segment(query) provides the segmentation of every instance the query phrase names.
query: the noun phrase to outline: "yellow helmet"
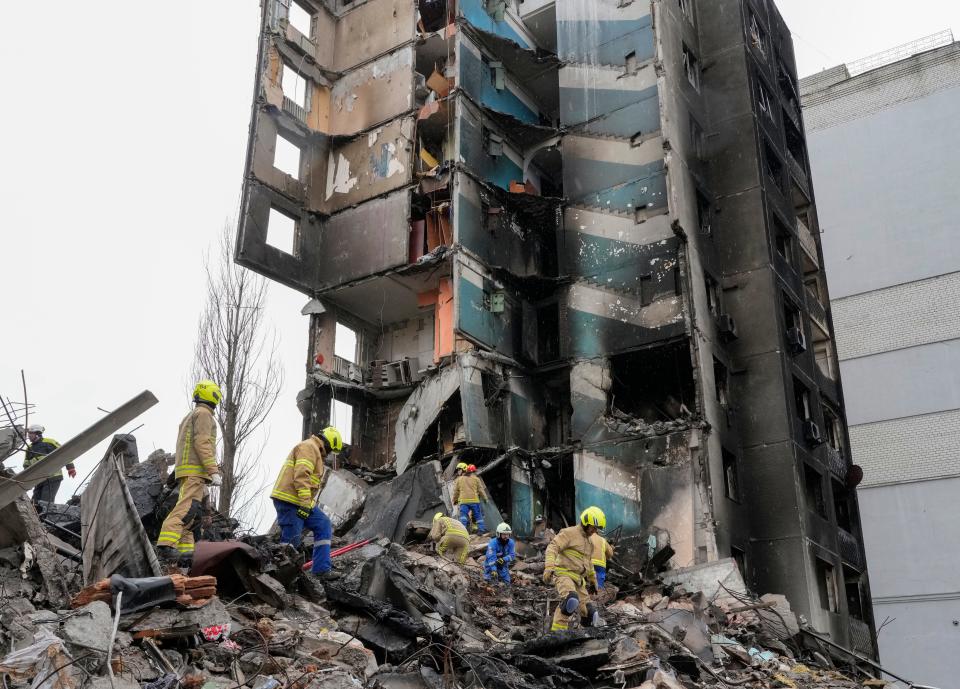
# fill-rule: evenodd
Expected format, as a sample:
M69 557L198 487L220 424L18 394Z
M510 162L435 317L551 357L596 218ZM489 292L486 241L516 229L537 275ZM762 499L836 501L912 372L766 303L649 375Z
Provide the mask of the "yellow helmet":
M580 521L583 526L592 526L596 527L598 531L603 531L606 527L606 518L604 512L599 508L595 506L590 506L583 511L580 516Z
M468 466L465 462L461 462L456 465L456 470L465 472L467 470Z
M193 392L193 398L195 402L205 402L217 406L222 400L222 393L220 388L216 383L211 380L201 380L196 385Z
M434 522L440 519L445 516L443 512L438 512L434 514L433 520Z
M327 441L332 452L337 453L341 452L343 448L343 441L340 432L335 428L331 426L324 429L321 434Z

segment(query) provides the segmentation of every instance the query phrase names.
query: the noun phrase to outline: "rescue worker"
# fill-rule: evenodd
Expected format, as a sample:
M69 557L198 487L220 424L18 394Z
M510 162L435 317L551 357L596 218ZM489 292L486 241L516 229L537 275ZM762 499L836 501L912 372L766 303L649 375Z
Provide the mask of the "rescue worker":
M331 554L332 524L327 515L315 504L325 469L324 460L329 453L340 453L343 449L343 440L340 432L331 426L297 444L291 451L284 462L271 494L281 532L281 542L299 548L304 528L313 532L314 543L311 573L323 579L333 579L339 576L332 571Z
M603 536L597 533L592 538L594 549L594 553L592 561L596 575L598 590L603 590L605 586L607 567L607 561L613 557L614 553L614 549Z
M468 467L467 463L461 462L456 465L456 477L462 476L466 474Z
M554 613L551 631L563 631L569 629L569 617L578 612L585 626L595 626L601 622L596 605L590 601L587 585L597 586L596 574L592 564L594 549L592 536L605 528L606 520L604 513L598 507L592 506L581 512L579 525L562 529L550 543L546 550L543 582L548 583L554 582L560 601Z
M487 547L484 565L484 579L489 581L493 575L501 581L507 584L511 584L510 567L516 559L515 542L512 536L512 528L508 523L502 522L497 527L495 537L491 539Z
M467 473L455 479L452 500L457 507L459 520L465 529L469 529L471 515L480 533L486 532L484 517L481 502L487 500L488 496L483 482L476 474L476 466L471 464L466 469Z
M428 539L436 543L437 553L445 559L462 564L466 561L469 545L469 536L466 529L460 521L446 516L442 512L438 512L434 515L432 528L428 535Z
M60 447L60 443L52 438L44 437L45 427L38 424L31 424L26 431L30 445L25 451L25 457L23 461L23 468L26 469L39 461ZM33 488L32 502L36 505L40 502L54 503L63 478L62 470L58 470ZM73 463L68 463L66 467L69 477L76 478L76 471Z
M219 385L210 380L201 380L196 385L193 392L194 409L184 417L180 425L177 439L174 475L179 489L177 502L161 526L157 544L158 555L163 564L174 564L179 560L181 567L189 567L192 562L196 541L199 537L202 514L202 503L210 485L221 486L222 479L216 459L216 444L217 426L213 411L223 398Z

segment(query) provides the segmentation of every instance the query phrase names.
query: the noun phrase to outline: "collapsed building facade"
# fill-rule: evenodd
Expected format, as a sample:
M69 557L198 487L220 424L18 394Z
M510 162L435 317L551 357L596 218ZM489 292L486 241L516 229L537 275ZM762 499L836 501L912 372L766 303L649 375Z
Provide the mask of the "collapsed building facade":
M844 414L789 31L773 4L764 0L509 0L264 0L237 261L310 297L308 385L299 398L306 434L335 419L351 440L351 463L403 472L437 459L447 480L459 460L477 464L493 496L488 523L502 513L521 537L531 534L537 514L560 527L591 503L604 509L625 563L640 563L669 544L678 568L734 557L752 589L781 591L811 623L848 648L876 654L860 526L842 515L857 513Z

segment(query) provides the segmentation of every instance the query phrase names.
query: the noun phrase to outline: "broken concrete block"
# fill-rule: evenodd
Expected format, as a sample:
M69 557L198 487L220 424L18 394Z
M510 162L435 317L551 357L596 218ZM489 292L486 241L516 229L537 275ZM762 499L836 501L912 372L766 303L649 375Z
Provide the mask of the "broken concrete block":
M324 631L320 636L304 636L301 642L301 648L317 659L326 660L335 659L348 665L366 678L371 677L379 669L374 653L363 644L358 638L346 633L335 631Z
M107 604L101 601L95 601L80 608L64 622L62 632L64 640L92 649L104 652L108 651L112 633L113 619L110 608Z
M341 470L328 470L325 484L319 495L319 501L324 507L324 511L330 519L335 533L341 534L353 525L363 509L368 489L368 485L349 471Z
M114 678L106 677L92 677L89 685L90 689L140 689L139 683L131 678L125 677L121 675L115 675Z
M757 613L763 619L768 620L777 627L785 625L787 633L792 637L800 633L800 626L796 615L792 610L789 601L785 596L778 594L765 594L760 598L762 603L771 603L772 606L769 611L765 610L758 610Z
M662 574L663 583L680 585L687 591L692 593L702 592L706 599L710 600L717 604L728 603L734 605L738 604L737 600L724 591L724 587L732 592L740 594L746 594L746 587L735 560L730 558L709 563L667 571Z

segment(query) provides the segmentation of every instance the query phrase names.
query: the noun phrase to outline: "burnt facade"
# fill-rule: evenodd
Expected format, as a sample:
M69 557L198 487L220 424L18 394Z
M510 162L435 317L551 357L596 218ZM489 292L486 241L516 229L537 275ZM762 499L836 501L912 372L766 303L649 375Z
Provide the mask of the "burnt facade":
M874 653L860 527L845 518L858 510L847 484L846 430L789 33L773 4L760 0L419 0L265 0L237 261L310 296L310 354L307 386L300 398L307 432L332 421L348 428L355 463L404 471L421 460L440 459L449 474L458 460L480 465L498 511L524 536L539 513L560 526L592 503L604 508L625 560L638 563L669 544L676 567L735 557L752 589L786 592L795 608L839 643Z

